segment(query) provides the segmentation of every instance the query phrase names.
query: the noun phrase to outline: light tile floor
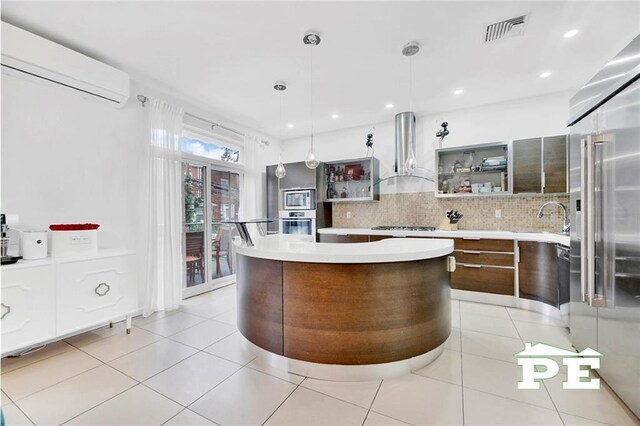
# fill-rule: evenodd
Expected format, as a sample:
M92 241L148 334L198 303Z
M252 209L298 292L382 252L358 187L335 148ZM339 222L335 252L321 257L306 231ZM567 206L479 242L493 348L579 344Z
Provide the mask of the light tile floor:
M2 360L1 388L2 407L8 425L54 425L66 423L84 425L328 425L475 425L570 425L593 424L630 425L638 423L607 387L597 391L568 391L561 388L562 376L544 382L540 390L519 391L516 384L521 373L513 354L523 349L525 342L540 342L571 348L567 330L555 320L536 313L510 308L452 300L452 333L441 356L430 365L403 377L365 382L333 382L307 378L275 369L245 350L236 326L234 285L184 301L181 310L156 314L148 318L135 318L132 335L126 335L121 323L75 336L23 357Z

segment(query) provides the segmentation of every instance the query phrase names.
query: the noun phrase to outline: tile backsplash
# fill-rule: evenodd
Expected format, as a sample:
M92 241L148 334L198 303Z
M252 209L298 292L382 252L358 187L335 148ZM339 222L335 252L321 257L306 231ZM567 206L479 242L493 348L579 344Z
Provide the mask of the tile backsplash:
M437 227L444 217L446 210L459 210L464 216L458 224L459 229L478 230L529 231L541 232L545 231L560 232L563 223L562 210L559 206L548 206L542 219L537 219L536 214L541 205L548 201L559 201L569 208L569 196L565 194L537 196L493 196L478 198L436 198L433 192L381 194L379 201L359 203L333 203L333 227L348 228L371 227L381 225L433 226ZM501 218L495 218L497 209L501 210ZM347 218L348 211L352 217Z

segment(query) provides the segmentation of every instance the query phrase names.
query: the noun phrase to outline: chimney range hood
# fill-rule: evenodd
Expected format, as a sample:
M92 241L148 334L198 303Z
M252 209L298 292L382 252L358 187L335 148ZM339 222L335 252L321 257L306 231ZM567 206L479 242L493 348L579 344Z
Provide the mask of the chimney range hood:
M416 120L414 112L402 112L395 115L395 160L394 171L397 175L404 176L413 174L415 170L415 157L416 147L415 126Z

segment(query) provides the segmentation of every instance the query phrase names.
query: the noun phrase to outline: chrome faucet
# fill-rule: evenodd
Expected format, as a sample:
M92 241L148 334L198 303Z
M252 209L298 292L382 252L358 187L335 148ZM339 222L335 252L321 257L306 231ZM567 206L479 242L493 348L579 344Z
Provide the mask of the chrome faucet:
M551 201L543 204L540 208L537 214L537 218L540 219L544 216L543 212L544 208L550 205L557 205L561 207L563 211L563 224L561 232L565 234L569 233L570 229L570 224L568 221L568 215L566 207L562 203L555 201Z

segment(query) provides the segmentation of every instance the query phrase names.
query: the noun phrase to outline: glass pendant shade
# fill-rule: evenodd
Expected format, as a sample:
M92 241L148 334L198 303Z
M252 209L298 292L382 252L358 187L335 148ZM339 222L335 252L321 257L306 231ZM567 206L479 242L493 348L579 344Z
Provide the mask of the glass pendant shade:
M286 170L284 164L280 161L275 171L275 174L278 179L281 179L285 177L286 175Z
M319 163L313 150L313 146L312 146L305 160L305 163L308 168L313 169L317 168L319 164Z

